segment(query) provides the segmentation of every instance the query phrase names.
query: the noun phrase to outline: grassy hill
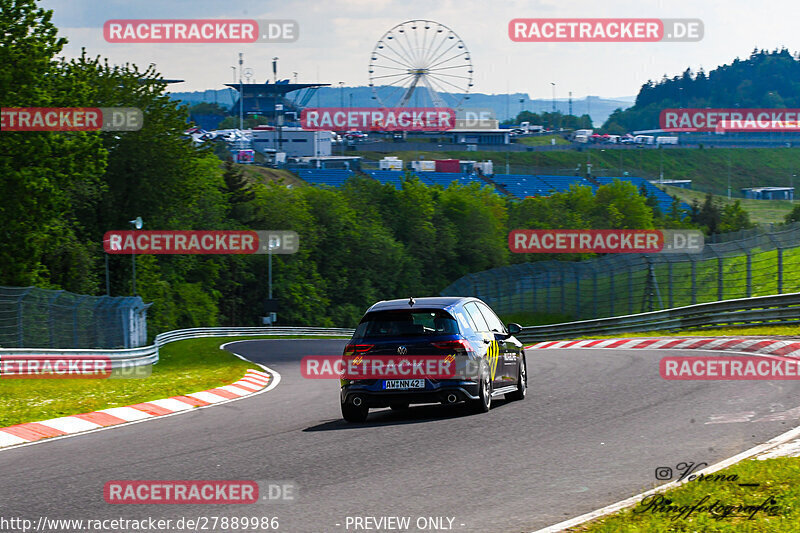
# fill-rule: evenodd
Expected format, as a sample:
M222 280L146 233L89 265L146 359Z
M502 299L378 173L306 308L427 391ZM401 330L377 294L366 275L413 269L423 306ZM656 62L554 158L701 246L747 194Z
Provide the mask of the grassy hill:
M512 173L574 173L577 166L581 164L581 172L585 172L587 161L591 162L594 176L615 176L625 172L650 179L658 179L662 166L665 179L693 179L693 189L718 195L727 196L729 174L733 198L741 198L740 188L759 186L789 186L792 174L798 174L797 184L800 188L800 149L779 148L727 149L722 148L626 149L605 149L598 147L581 151L571 150L540 152L515 152L511 153L451 151L423 152L416 151L384 153L360 152L354 153L369 160L378 160L387 155L396 156L407 161L421 157L428 159L456 158L474 160L493 160L496 172L504 172L507 160Z
M786 215L794 208L791 202L783 200L764 200L740 199L742 207L749 213L751 221L758 224L783 223ZM703 203L706 193L699 191L682 189L677 187L657 186L669 194L677 197L688 204L690 204L695 200ZM735 202L737 198L728 199L727 196L714 195L714 199L725 205Z
M244 171L245 176L256 181L266 183L272 181L279 181L283 180L283 183L294 187L307 185L304 181L298 178L288 170L270 168L253 165L245 165L237 164L236 166Z

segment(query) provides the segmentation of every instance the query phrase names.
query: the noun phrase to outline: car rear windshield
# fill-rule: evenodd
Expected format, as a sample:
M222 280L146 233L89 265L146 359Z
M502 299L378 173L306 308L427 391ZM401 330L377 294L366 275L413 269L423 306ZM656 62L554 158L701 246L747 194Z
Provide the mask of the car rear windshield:
M450 335L459 333L457 322L452 316L445 311L437 309L421 309L417 310L391 310L368 313L362 320L355 332L354 338L378 337L404 337L430 335Z

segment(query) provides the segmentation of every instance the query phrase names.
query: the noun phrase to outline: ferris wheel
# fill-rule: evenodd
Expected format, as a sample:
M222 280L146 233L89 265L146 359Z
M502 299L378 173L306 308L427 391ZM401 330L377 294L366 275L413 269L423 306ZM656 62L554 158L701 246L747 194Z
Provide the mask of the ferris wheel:
M389 30L378 40L370 56L369 71L369 84L373 92L373 97L382 107L441 107L458 108L466 100L473 84L471 56L463 40L453 31L445 25L430 20L410 20L397 25Z

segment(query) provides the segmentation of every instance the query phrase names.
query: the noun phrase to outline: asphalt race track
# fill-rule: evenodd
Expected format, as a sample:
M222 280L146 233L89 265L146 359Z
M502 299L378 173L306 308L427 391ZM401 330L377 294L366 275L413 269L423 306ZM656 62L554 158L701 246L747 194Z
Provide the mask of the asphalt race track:
M656 486L655 468L689 462L713 464L768 440L794 427L800 414L800 383L789 381L665 381L658 376L659 358L680 353L668 350L528 350L529 397L520 403L497 400L490 414L468 415L460 407L420 406L401 414L387 409L372 411L366 425L349 425L339 418L338 381L303 379L298 364L303 355L340 355L344 340L258 340L232 343L227 348L279 372L282 380L274 390L247 399L180 415L0 452L0 517L101 519L108 518L173 518L207 516L278 516L281 532L345 532L346 516L409 516L414 532L417 517L450 517L453 532L529 532L599 508ZM195 479L294 481L299 488L296 502L243 505L109 505L103 499L103 485L110 480L190 480Z

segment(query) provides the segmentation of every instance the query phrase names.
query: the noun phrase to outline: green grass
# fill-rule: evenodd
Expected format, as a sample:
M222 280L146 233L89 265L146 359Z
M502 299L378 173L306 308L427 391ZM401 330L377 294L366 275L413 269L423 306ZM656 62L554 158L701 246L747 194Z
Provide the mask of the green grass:
M793 209L794 204L787 200L760 200L737 198L741 203L743 209L748 212L751 221L758 224L783 223L787 214ZM678 187L659 185L666 193L675 196L690 205L696 200L702 203L705 199L706 193L701 191L683 189ZM722 205L733 204L737 199L735 195L730 199L726 196L714 195L714 200L720 202ZM732 192L736 194L737 190Z
M257 365L241 360L218 346L228 342L261 338L296 338L269 336L247 336L192 339L170 343L160 348L160 362L152 368L152 375L143 379L0 379L0 427L116 407L196 392L232 383L240 379L247 369L259 369Z
M667 532L800 532L800 461L796 458L777 458L765 460L746 460L714 474L725 477L726 481L693 480L661 494L672 502L664 505L691 508L708 496L704 505L709 506L718 501L720 505L731 506L741 505L758 506L765 502L769 510L742 512L738 509L730 509L726 517L724 511L717 514L696 511L686 516L687 512L663 512L664 507L652 507L653 497L634 506L604 518L567 530L572 532L593 533L627 532L632 533ZM758 487L741 487L738 483L757 483Z
M281 182L285 185L290 185L294 187L301 186L305 186L306 182L300 179L291 172L287 170L264 167L256 165L247 165L237 164L236 166L243 170L245 175L251 179L260 183L277 182Z
M559 135L540 135L542 136L524 137L520 137L516 138L516 143L519 144L533 146L551 145L551 139L555 139L555 145L571 145L572 143Z

